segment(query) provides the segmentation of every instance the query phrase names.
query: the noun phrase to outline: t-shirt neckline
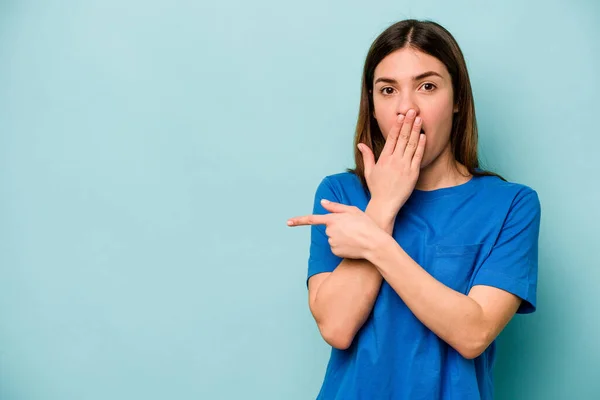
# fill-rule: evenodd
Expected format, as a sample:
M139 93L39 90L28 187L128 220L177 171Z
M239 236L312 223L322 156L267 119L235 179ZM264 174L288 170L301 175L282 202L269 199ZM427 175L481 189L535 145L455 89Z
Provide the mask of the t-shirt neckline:
M416 200L420 202L423 201L428 201L454 195L465 194L473 191L477 184L479 176L473 175L469 180L460 184L448 187L441 188L432 190L420 190L415 188L411 194L410 199Z

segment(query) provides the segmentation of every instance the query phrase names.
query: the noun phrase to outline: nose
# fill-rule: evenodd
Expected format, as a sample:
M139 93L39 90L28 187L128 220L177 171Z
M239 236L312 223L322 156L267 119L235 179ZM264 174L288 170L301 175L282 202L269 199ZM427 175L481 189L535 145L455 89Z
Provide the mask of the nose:
M416 115L420 115L420 110L418 106L414 100L409 94L404 96L400 96L398 103L396 107L396 111L397 115L401 114L406 116L409 110L413 109L415 111Z

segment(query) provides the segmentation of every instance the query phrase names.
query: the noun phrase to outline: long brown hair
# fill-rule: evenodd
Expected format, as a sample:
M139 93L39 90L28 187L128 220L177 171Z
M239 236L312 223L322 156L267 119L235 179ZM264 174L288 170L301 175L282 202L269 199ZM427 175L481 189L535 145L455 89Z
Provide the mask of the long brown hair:
M364 189L368 192L368 188L364 174L364 166L362 154L357 148L358 143L366 143L372 150L377 161L385 144L385 140L373 115L374 106L372 95L375 68L384 58L395 50L410 47L437 58L445 65L451 77L454 94L454 104L458 106L458 111L454 114L450 136L451 150L456 160L466 166L470 174L477 176L496 176L503 180L506 180L498 174L481 169L477 150L478 134L472 90L466 65L462 52L454 38L445 28L435 22L407 19L393 24L380 34L372 44L367 55L362 76L360 105L354 141L354 155L356 167L346 170L358 176Z

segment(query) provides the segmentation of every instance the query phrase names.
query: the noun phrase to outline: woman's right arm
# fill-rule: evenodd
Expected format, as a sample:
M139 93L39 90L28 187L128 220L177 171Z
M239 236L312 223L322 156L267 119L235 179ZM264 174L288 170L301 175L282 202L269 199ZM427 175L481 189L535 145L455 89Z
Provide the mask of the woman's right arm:
M354 337L369 316L379 292L382 281L382 276L371 262L363 259L343 259L333 272L325 272L314 275L308 280L309 306L323 339L333 347L340 349L347 349L353 341ZM370 201L365 211L379 226L391 235L395 217L386 216L382 211L383 209Z
M332 346L344 350L349 347L358 331L367 319L372 309L383 279L375 266L368 261L344 259L332 272L325 272L313 275L309 280L309 306L324 339ZM385 145L376 163L372 149L361 142L359 149L363 155L365 177L371 194L371 199L365 211L382 229L391 234L397 213L412 193L419 176L421 162L425 147L425 135L420 133L422 122L420 117L415 119L416 113L412 112L405 117L401 114L387 136ZM318 195L314 205L318 204L318 198L327 197ZM396 210L392 215L389 210ZM373 199L378 199L376 204Z

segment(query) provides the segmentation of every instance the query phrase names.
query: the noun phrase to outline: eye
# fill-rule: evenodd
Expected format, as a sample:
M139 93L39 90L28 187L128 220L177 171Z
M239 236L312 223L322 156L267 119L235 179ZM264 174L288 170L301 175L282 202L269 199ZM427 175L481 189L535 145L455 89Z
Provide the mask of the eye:
M384 87L379 90L383 95L390 95L392 94L394 89L391 87ZM386 90L391 88L392 92Z
M430 83L426 83L421 86L423 87L427 87L425 86L434 87L430 90L426 90L426 92L431 92L435 89L432 89L437 87L434 84Z

